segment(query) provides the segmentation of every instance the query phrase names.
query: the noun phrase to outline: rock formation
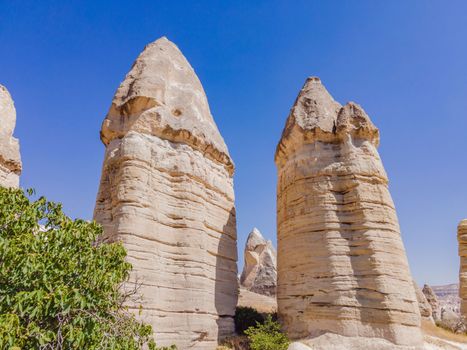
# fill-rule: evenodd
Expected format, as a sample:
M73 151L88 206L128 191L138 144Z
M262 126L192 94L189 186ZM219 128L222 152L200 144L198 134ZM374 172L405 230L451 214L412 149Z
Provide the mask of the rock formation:
M234 167L226 146L212 117L204 90L193 69L177 47L164 37L147 46L137 59L116 93L109 111L102 125L101 138L106 148L101 180L94 214L95 220L103 225L105 240L122 240L128 251L128 261L133 264L132 280L142 284L138 291L141 301L130 306L137 312L139 305L143 306L141 318L153 325L158 346L176 344L179 349L215 349L219 339L234 332L233 316L237 302L238 286L237 271L236 224L233 184Z
M13 133L16 122L16 112L13 101L8 91L4 86L0 85L0 186L7 187L19 187L19 176L22 169L22 165L20 156L19 141L13 137Z
M436 295L433 290L429 285L425 284L422 290L423 293L427 301L430 305L431 306L433 319L436 320L440 319L440 308L438 300Z
M431 305L428 301L423 292L414 280L413 284L416 295L417 301L419 306L419 310L421 317L430 321L430 322L434 322L433 315L433 313Z
M261 294L271 296L276 294L277 268L276 256L277 254L272 242L265 239L257 228L254 228L250 233L247 240L244 252L244 268L240 280L241 285L250 291Z
M460 311L461 317L467 317L467 218L459 222L457 235L459 247L458 250L460 259L459 282Z
M417 346L422 342L420 327L420 315L394 205L388 189L388 179L377 151L379 132L359 105L352 103L342 106L333 99L318 78L312 77L306 81L290 113L275 155L275 160L278 170L277 201L278 253L278 279L277 292L279 316L290 337L294 339L319 336L328 332L344 336L383 338L395 344Z

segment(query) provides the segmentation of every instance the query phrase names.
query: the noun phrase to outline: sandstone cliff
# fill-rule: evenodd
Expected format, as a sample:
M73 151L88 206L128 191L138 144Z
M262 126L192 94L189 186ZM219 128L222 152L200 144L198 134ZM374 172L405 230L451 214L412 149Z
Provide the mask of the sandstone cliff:
M247 240L244 252L244 268L240 280L241 285L250 291L261 294L271 296L275 296L276 292L277 270L276 265L277 265L276 258L277 253L271 241L266 241L258 229L254 228L250 233Z
M140 303L143 307L141 318L153 325L158 345L176 344L179 349L215 349L219 339L234 332L233 318L238 294L236 230L233 183L234 166L224 142L211 115L207 99L201 84L191 66L176 46L164 37L147 46L137 59L116 93L109 111L102 125L101 138L106 148L101 180L94 214L95 220L103 225L106 239L123 241L128 251L128 259L133 265L132 280L142 284L138 292L142 300L132 306L136 313Z
M388 190L388 180L377 150L379 142L379 132L361 107L353 102L342 106L333 99L318 78L312 77L307 80L292 108L274 158L278 169L277 202L278 249L278 314L291 338L315 337L327 333L349 336L384 338L399 345L421 345L420 315L394 205Z
M458 240L459 248L458 248L460 260L459 281L460 312L462 317L467 317L467 218L459 222L457 236Z
M19 187L19 177L22 169L22 165L20 155L19 140L12 136L16 123L16 112L13 101L8 91L4 86L0 85L0 186L7 187Z

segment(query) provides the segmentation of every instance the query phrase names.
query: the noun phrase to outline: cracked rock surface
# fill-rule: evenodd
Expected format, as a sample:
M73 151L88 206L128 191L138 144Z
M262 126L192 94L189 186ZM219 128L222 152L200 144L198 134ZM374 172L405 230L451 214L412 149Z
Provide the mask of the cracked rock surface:
M178 345L178 349L215 349L220 339L234 332L233 318L237 301L238 286L237 275L236 219L234 206L233 175L234 167L226 146L210 112L206 96L199 80L189 63L177 47L164 37L147 46L137 59L116 93L102 126L101 137L106 149L100 185L94 214L95 220L103 225L106 240L122 240L128 251L128 261L133 264L132 281L141 284L138 294L141 300L130 305L136 313L142 304L141 318L152 325L158 346Z
M394 205L388 189L388 179L377 150L379 143L379 132L360 105L350 102L343 106L334 100L317 77L307 79L290 113L275 155L278 172L277 197L278 261L278 276L277 295L279 316L292 339L314 337L329 333L353 337L383 338L396 345L415 346L422 344L419 309Z

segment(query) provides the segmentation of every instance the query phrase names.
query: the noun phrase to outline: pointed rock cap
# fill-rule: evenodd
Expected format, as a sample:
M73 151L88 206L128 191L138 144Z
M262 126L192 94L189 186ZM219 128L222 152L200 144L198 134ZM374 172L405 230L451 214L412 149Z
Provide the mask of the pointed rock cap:
M349 102L339 110L334 132L342 137L347 134L363 139L369 140L377 146L379 145L379 132L361 106L353 102Z
M245 249L248 250L253 251L257 247L261 245L262 245L266 246L267 242L259 230L255 227L249 234L247 240Z
M334 124L336 120L338 112L341 106L338 102L336 102L323 85L318 77L308 77L297 98L291 111L287 121L286 128L296 124L305 130L312 130L318 128L326 132L332 132Z
M467 219L462 219L464 220L461 220L458 226L459 228L463 228L467 229Z
M277 165L291 153L293 153L302 143L312 143L317 141L326 142L338 142L345 138L349 134L355 137L368 139L378 145L379 141L379 135L378 130L373 124L367 115L359 105L351 102L342 107L338 102L336 102L323 85L318 77L309 77L302 88L290 112L279 143L276 150L275 159Z
M18 176L20 175L22 168L20 153L19 142L13 135L16 122L16 112L12 98L8 91L4 86L0 85L0 172L2 171L1 168L6 169L8 173L17 175L14 181L9 174L7 179L6 177L4 185L11 187L17 187L18 183Z
M185 143L202 152L212 159L223 164L232 175L234 166L224 141L212 117L204 90L192 67L175 44L169 41L165 36L146 46L136 60L115 94L109 111L102 125L101 138L106 145L116 138L122 138L130 131L134 131L154 135L170 141Z

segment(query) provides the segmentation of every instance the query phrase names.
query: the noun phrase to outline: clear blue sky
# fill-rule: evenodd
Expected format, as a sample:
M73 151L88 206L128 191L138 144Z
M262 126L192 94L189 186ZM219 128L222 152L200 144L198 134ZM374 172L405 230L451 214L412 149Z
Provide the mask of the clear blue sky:
M269 238L275 241L276 172L273 155L289 110L306 77L318 75L336 99L342 103L352 100L362 105L382 133L380 152L390 179L390 188L397 208L412 271L417 281L435 284L457 282L458 267L456 225L467 213L467 2L462 0L438 1L160 1L0 1L0 83L6 85L15 100L18 117L16 135L20 138L24 170L21 181L23 187L32 187L52 200L63 202L66 212L73 217L91 218L105 149L99 139L99 130L116 88L145 44L165 35L179 46L198 74L207 93L213 115L236 164L235 186L240 251L251 228L256 226Z

